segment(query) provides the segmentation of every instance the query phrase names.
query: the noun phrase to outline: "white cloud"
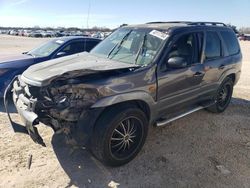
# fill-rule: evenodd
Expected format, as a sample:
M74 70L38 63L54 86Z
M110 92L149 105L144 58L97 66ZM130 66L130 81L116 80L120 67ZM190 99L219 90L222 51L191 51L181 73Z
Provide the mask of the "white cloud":
M4 1L4 3L7 7L11 7L20 5L25 3L29 1L30 0L9 0L7 1L8 0Z
M10 26L15 27L24 27L37 25L36 23L36 19L35 17L25 16L4 16L0 15L0 25L2 26L6 26L6 27Z

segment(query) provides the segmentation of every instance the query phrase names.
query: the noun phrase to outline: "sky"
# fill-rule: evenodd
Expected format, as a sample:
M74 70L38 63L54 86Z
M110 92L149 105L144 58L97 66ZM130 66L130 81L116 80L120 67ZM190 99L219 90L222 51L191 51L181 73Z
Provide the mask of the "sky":
M170 0L119 0L38 0L0 0L0 26L9 27L7 26L18 27L31 27L35 26L46 27L69 27L90 28L94 26L102 27L115 28L124 23L131 24L144 23L152 21L175 21L179 20L184 21L217 21L238 26L238 28L243 27L250 27L250 0Z

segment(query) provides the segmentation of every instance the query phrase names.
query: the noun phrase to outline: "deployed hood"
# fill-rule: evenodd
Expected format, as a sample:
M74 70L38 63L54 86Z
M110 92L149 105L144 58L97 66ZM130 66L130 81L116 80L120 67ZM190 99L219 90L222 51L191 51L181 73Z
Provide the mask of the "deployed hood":
M0 64L13 63L13 62L22 61L33 59L33 57L28 55L23 54L19 55L13 55L7 54L9 55L0 55Z
M72 77L81 76L97 72L112 70L128 68L137 67L138 65L129 64L115 61L107 58L102 58L86 52L82 53L65 57L48 61L34 65L28 68L22 75L22 80L28 84L39 87L48 85L51 81L57 78L62 77Z

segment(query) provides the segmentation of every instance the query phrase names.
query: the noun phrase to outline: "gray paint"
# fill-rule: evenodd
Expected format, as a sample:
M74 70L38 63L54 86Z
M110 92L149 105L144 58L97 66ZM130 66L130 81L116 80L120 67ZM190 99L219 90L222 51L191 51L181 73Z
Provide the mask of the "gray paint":
M164 61L169 48L169 42L175 37L184 33L206 30L232 30L225 27L209 26L186 26L179 25L175 27L167 25L162 29L169 29L170 38L165 43L165 47L157 57L154 62L146 67L136 67L135 65L118 62L105 58L96 57L91 54L85 53L80 54L58 59L33 66L23 73L22 80L27 84L40 87L45 90L58 87L57 85L63 80L68 87L73 83L67 83L68 81L76 80L80 77L80 82L79 89L83 90L93 88L97 90L99 98L88 108L82 110L84 115L90 110L101 109L123 102L140 101L145 103L150 109L149 119L150 123L154 123L158 119L164 117L167 113L177 112L186 108L191 105L193 105L208 99L213 100L214 94L224 78L230 74L234 74L237 82L239 78L241 66L241 61L242 57L240 53L236 55L209 61L204 61L204 46L201 56L201 61L189 67L173 70L161 70L161 65L166 62ZM149 24L147 27L161 28L160 25ZM84 122L85 115L80 116L79 122ZM220 65L225 65L224 69L220 69ZM17 105L17 109L22 107ZM88 79L90 75L92 79ZM144 24L139 27L144 27ZM13 91L16 92L16 87Z

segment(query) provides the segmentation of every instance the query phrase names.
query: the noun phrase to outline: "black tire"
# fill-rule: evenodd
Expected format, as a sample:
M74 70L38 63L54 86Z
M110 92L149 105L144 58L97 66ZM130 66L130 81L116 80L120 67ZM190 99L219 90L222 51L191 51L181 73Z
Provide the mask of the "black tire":
M148 121L143 111L133 106L116 106L115 108L111 108L104 112L101 116L97 121L95 127L94 132L92 136L91 147L90 149L97 159L107 165L112 166L118 166L123 165L127 163L133 159L139 152L144 145L148 130Z
M206 109L211 112L216 113L220 113L224 111L228 106L230 102L232 97L233 89L234 84L231 78L229 77L227 77L222 83L219 88L216 94L215 99L216 103L213 105L207 108Z

